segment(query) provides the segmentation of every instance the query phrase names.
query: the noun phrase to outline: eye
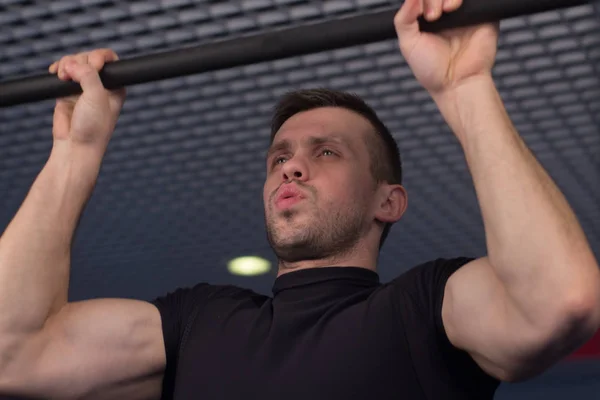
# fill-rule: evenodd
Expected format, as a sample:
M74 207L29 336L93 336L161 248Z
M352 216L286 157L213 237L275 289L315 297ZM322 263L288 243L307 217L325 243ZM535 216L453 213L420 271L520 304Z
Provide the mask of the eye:
M335 155L335 153L331 150L327 149L323 149L320 151L320 155Z
M287 161L287 158L283 156L279 156L273 159L273 165L277 165L281 163L283 163Z

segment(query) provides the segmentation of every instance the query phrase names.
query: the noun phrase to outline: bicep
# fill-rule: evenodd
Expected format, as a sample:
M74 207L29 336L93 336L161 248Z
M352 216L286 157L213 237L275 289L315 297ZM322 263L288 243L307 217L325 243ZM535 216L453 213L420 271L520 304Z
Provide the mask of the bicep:
M29 341L14 368L23 370L14 372L14 376L28 377L25 385L17 385L25 390L22 395L43 395L54 398L105 398L106 394L128 393L135 387L136 398L160 398L160 384L166 361L160 313L154 305L142 301L115 299L100 299L68 304L57 314L49 319L44 329Z
M456 347L469 353L476 363L489 374L501 380L508 381L519 379L537 374L554 361L553 354L536 335L532 325L512 303L502 284L495 274L487 259L481 258L464 265L449 278L446 286L442 308L442 318L445 330L449 340Z

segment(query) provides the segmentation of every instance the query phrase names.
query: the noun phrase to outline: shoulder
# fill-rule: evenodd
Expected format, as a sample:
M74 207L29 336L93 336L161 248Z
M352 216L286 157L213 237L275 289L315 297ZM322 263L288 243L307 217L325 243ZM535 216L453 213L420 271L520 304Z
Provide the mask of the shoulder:
M456 258L440 258L425 262L416 266L403 273L385 285L395 307L406 319L414 320L436 330L443 337L445 333L443 328L442 311L446 289L449 279L454 273L475 259L468 257L458 257Z
M457 258L440 258L417 265L396 278L390 283L406 340L414 356L415 368L429 380L434 370L439 380L443 377L452 389L472 393L467 398L491 398L499 383L480 369L469 354L453 346L447 335L442 316L442 310L447 286L451 277L463 267L476 259L468 257ZM423 351L429 351L428 357L423 357Z
M450 277L462 267L474 259L469 257L459 257L455 258L438 258L415 266L383 285L378 293L387 298L397 312L404 313L406 318L412 318L416 316L424 323L438 325L441 319L441 311L446 287Z
M170 398L175 384L175 377L180 353L185 346L191 330L197 323L197 321L207 319L200 316L208 313L215 315L222 315L231 310L239 311L245 308L254 310L262 305L269 297L258 294L251 290L229 285L215 285L207 283L199 283L190 287L180 288L155 299L151 303L158 308L161 318L164 344L167 361L163 386L163 398Z
M228 303L248 301L260 303L265 301L268 297L247 289L232 285L216 285L203 282L189 287L179 288L155 299L150 302L162 311L169 309L176 309L185 314L191 312L195 307L216 303Z
M416 293L420 292L426 295L431 295L444 288L449 278L458 270L462 267L475 259L471 257L459 257L455 258L440 258L423 263L413 267L393 280L390 285L399 290L405 290L412 293Z

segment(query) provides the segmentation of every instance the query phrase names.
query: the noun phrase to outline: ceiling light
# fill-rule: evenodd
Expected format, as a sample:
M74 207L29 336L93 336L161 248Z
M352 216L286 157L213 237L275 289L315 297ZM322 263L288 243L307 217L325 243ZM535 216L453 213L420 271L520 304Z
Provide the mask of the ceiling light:
M266 259L254 256L245 256L243 257L239 257L232 260L228 263L228 270L231 274L235 275L246 276L254 276L264 274L270 271L271 267L271 263Z

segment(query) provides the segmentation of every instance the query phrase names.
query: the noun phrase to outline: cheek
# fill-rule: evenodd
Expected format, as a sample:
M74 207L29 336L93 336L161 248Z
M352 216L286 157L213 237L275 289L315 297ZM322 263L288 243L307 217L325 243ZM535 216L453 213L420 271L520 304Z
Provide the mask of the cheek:
M265 184L264 188L263 189L263 203L266 210L268 208L268 204L271 191L269 188L269 186Z
M370 189L369 182L362 180L360 176L356 175L348 180L345 185L341 185L338 189L339 198L342 203L348 207L356 209L366 207L372 199L373 192Z
M273 199L273 194L279 187L280 182L275 178L268 177L265 182L263 189L263 205L266 213L271 207L271 202Z
M322 199L324 203L332 207L351 207L362 203L364 194L360 187L358 187L357 183L350 180L346 180L342 181L340 180L326 187L322 192Z

